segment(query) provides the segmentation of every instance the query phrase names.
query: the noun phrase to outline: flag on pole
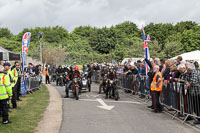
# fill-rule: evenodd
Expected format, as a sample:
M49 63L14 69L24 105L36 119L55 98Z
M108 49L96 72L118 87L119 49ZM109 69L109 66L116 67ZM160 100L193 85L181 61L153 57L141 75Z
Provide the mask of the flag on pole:
M143 37L143 43L144 55L146 59L150 60L150 57L148 45L151 41L151 39L149 35L148 34L147 39L144 31L144 27L142 27ZM148 77L147 73L148 73L150 69L147 63L145 61L145 69L147 79Z
M23 36L22 41L22 69L21 70L23 75L24 73L24 67L26 59L26 57L27 55L30 42L31 34L30 32L26 32ZM25 77L24 74L21 78L21 92L22 96L26 95L27 90L25 81Z

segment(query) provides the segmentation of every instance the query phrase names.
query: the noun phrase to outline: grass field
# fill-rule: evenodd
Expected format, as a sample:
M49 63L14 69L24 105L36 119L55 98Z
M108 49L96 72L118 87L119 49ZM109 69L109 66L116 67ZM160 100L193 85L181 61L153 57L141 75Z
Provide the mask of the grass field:
M46 87L43 84L42 89L38 90L31 94L21 98L24 101L18 102L18 106L22 108L18 110L11 109L11 111L13 112L9 113L9 120L13 121L12 122L11 124L5 125L4 125L0 123L0 133L34 133L35 130L37 126L37 123L42 119L43 115L44 112L49 102L49 93ZM2 119L1 117L0 119Z

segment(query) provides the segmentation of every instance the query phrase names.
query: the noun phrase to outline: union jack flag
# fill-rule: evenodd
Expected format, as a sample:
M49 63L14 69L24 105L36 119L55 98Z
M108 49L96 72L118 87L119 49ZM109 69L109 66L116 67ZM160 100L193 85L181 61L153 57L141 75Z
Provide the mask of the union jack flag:
M144 55L146 59L150 60L150 57L148 45L151 41L151 39L149 35L147 36L147 40L146 38L144 30L144 27L142 27L143 37L143 43ZM146 62L145 61L145 65L146 77L148 77L147 73L148 73L150 69Z

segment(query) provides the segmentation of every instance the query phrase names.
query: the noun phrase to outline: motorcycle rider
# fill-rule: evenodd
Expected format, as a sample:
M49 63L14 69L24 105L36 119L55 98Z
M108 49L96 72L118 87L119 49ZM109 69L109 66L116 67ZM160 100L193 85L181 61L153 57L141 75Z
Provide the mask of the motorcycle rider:
M68 67L68 65L65 65L63 69L64 76L65 77L67 76L70 71ZM67 84L68 80L65 78L64 78L64 85Z
M69 71L68 65L65 65L63 70L65 70L63 71L69 73L70 69Z
M56 68L56 85L58 85L58 81L60 80L60 74L61 76L63 72L64 72L60 64L57 70Z
M99 93L101 93L101 88L106 86L106 84L105 75L107 78L108 71L106 66L103 66L103 70L102 68L101 73L102 82L100 84L99 89Z
M88 72L88 67L85 65L83 65L83 69L82 67L83 72Z
M69 90L73 82L74 77L76 77L80 78L81 76L79 71L75 69L77 68L75 67L77 66L73 65L70 67L71 69L70 73L69 71L67 78L66 76L67 80L69 80L67 84L66 83L66 88L65 93L66 91L66 96L63 98L68 98L69 96ZM80 91L82 89L82 85L80 81L78 81L79 87L80 85Z
M107 77L108 80L106 81L108 84L109 80L115 80L116 78L116 73L114 72L112 67L110 67ZM108 97L108 93L110 98L111 96L111 91L109 87L107 87L106 92L106 100ZM112 91L112 96L114 96L114 88ZM114 87L115 89L115 83L113 83Z
M92 83L92 79L91 78L93 74L93 69L91 65L92 64L89 64L87 65L88 69L88 79L90 82L90 86Z

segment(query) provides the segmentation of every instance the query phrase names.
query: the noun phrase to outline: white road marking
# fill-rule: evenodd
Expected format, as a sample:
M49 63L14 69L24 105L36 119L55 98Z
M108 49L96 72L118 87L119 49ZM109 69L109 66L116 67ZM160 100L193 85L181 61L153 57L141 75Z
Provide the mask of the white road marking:
M104 102L109 103L122 103L135 104L142 104L144 103L130 101L116 101L104 100ZM78 99L81 101L86 101L93 102L97 102L97 100L95 99Z
M95 99L78 99L81 101L86 101L93 102L97 102L97 100Z
M98 98L96 100L103 106L96 106L102 109L109 110L109 111L113 109L115 106L110 106L105 103L102 99Z
M91 95L95 98L96 98L100 95Z
M104 102L117 103L123 103L136 104L143 104L139 102L127 101L106 101Z

